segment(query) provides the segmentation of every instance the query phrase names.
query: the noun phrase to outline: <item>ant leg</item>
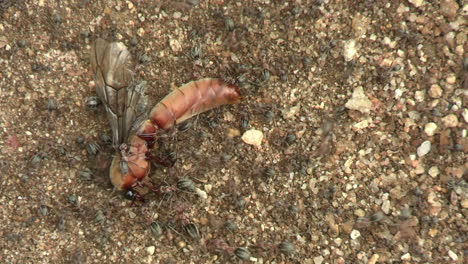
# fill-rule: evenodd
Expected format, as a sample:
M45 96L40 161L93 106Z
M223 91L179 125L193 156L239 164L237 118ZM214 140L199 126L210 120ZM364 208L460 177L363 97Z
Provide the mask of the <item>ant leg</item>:
M175 163L175 161L170 157L163 158L157 157L150 153L148 153L146 158L157 165L168 168L173 167Z

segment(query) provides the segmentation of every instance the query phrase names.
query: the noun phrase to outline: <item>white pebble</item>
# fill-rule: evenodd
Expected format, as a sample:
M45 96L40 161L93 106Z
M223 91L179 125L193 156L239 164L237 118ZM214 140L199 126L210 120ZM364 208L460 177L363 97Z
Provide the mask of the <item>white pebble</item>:
M437 125L435 123L431 122L426 124L424 129L425 133L429 136L433 136L434 135L437 128Z
M430 176L434 178L438 176L440 172L438 167L436 166L434 166L430 168L428 172Z
M255 146L260 147L263 139L263 134L261 131L254 129L252 129L247 131L243 134L241 139L246 143L250 145L254 145Z
M195 188L195 192L199 197L203 199L207 199L208 197L207 193L204 191L198 188Z
M446 127L452 128L457 126L458 124L458 119L456 115L454 114L450 114L442 118L442 121Z
M322 263L324 259L322 256L317 256L319 257L315 257L314 260L313 258L314 264L322 264Z
M408 261L412 260L411 259L411 257L410 253L407 253L401 256L401 260Z
M429 91L429 95L434 98L440 98L442 96L443 92L442 88L437 84L433 84L430 88Z
M150 246L145 249L146 251L149 255L153 255L155 251L155 246Z
M450 250L448 252L449 257L454 261L457 261L458 259L458 258L457 254Z
M173 18L178 19L182 16L181 12L176 12L173 14Z
M467 122L468 124L468 108L464 108L462 114L463 118L466 124Z
M417 8L420 7L425 4L424 0L409 0L409 2Z
M345 42L343 48L343 55L346 61L348 61L348 62L354 59L355 56L357 55L356 40L352 39Z
M384 200L381 207L382 211L386 214L389 214L390 212L390 210L391 204L389 200L385 200L385 202Z
M430 152L431 148L431 142L429 141L424 141L417 149L417 155L420 157L424 156Z
M182 50L182 49L181 45L179 41L175 39L171 39L169 42L169 44L171 48L174 52L178 52Z
M351 99L346 102L345 107L353 110L357 110L363 113L369 113L372 106L372 103L365 94L362 86L359 86L354 89Z
M360 237L361 236L360 231L356 230L352 230L351 234L350 235L351 239L355 240L356 239Z
M292 107L288 109L283 110L282 113L283 117L286 119L291 119L298 114L301 108L301 105L299 104L297 105Z

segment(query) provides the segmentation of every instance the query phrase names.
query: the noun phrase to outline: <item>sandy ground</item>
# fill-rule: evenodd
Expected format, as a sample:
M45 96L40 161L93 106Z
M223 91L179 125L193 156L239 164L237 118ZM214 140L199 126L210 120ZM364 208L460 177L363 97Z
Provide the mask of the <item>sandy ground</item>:
M0 213L0 263L329 263L466 263L468 194L466 153L468 149L467 132L468 110L467 3L453 0L366 1L338 0L255 1L201 0L170 1L4 0L0 2ZM132 207L110 183L106 167L114 153L109 143L110 129L102 107L88 107L95 93L90 66L91 43L99 37L122 42L128 46L137 64L137 76L148 83L147 95L152 106L174 88L205 76L236 79L244 94L241 104L219 108L192 119L189 128L172 131L154 151L157 155L176 154L177 162L173 168L153 168L150 179L173 187L181 178L190 178L206 196L179 190L163 197L148 194L146 203ZM240 136L252 129L260 130L264 136L260 146L247 145Z

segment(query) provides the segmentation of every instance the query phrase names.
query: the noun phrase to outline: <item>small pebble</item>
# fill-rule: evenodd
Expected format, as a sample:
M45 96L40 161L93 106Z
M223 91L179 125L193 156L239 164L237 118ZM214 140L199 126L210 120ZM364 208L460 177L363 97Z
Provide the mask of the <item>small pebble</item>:
M240 132L241 133L238 129L230 128L227 131L227 136L230 138L232 138L240 136Z
M443 91L441 87L437 84L433 84L430 88L428 93L430 97L435 98L440 98L442 95Z
M463 200L462 199L461 204L462 208L467 209L468 207L468 198Z
M180 52L182 49L182 47L179 41L175 39L171 39L169 42L170 48L171 46L172 51L176 52Z
M431 148L431 142L429 141L424 141L417 149L417 155L420 157L424 156L430 152Z
M454 0L441 0L440 3L440 13L450 19L454 18L457 14L459 7L458 3ZM464 1L460 1L461 4Z
M139 28L137 31L137 35L141 37L143 37L145 34L145 30L143 28Z
M321 256L317 256L319 257L314 257L313 262L314 260L314 264L319 264L323 263L324 258Z
M292 118L298 114L301 108L301 105L299 104L297 105L292 107L286 110L283 110L282 112L283 118L287 119L291 119Z
M452 74L450 75L446 78L447 85L448 84L452 85L456 83L456 75Z
M373 254L367 263L368 264L373 264L377 263L377 260L378 262L380 256L377 254Z
M425 92L423 91L416 91L415 94L415 99L417 102L421 102L424 101L425 97Z
M145 249L146 251L149 255L153 255L155 251L155 246L150 246Z
M175 19L179 19L182 15L181 12L176 12L173 14L173 18Z
M431 122L426 124L424 130L426 134L426 135L431 136L433 136L434 135L437 128L437 125L435 123Z
M247 131L243 134L241 139L247 144L257 146L255 147L260 147L263 139L263 134L261 131L254 129L252 129Z
M410 3L417 8L418 8L425 4L425 1L423 0L409 0Z
M382 210L385 214L389 214L390 213L391 205L390 201L388 200L384 200L386 201L383 201L381 208Z
M360 209L356 209L354 212L355 215L359 217L364 217L366 213L365 214L364 210Z
M467 122L468 124L468 108L464 108L462 114L463 118L466 124Z
M430 176L434 178L438 176L440 172L438 167L434 166L430 168L428 172Z
M346 102L345 106L346 108L359 111L362 113L369 113L372 106L372 103L365 94L362 86L358 86L360 87L355 88L352 95L351 99Z
M360 231L356 230L352 230L350 235L351 239L355 240L356 239L360 237L361 236Z
M182 241L178 241L177 244L177 245L179 248L183 248L187 245L186 244L185 242L181 240Z
M412 260L411 259L411 257L410 253L407 253L401 256L401 260L408 261Z
M450 114L442 118L442 121L446 127L450 128L457 127L458 123L458 119L456 115L454 114Z
M458 259L458 257L456 253L455 253L451 250L449 250L448 253L449 257L454 261L457 261Z
M356 40L352 39L347 41L346 41L343 46L343 54L345 61L349 62L355 58L357 54Z
M207 199L208 197L207 193L204 191L198 188L194 188L196 189L194 190L197 195L201 198L203 199Z

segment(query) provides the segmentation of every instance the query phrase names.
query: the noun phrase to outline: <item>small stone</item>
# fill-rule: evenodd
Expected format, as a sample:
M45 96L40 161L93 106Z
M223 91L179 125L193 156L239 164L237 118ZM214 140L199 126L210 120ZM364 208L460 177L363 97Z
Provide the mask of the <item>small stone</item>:
M456 75L454 74L450 74L446 79L447 84L452 85L456 83Z
M181 12L176 12L173 14L173 18L176 19L182 18L180 17L182 16Z
M263 139L263 134L261 131L254 129L253 129L246 131L242 136L241 138L246 144L253 145L257 147L260 147Z
M206 226L209 222L208 218L204 217L201 217L200 220L200 224L204 226Z
M132 211L129 212L129 216L132 220L133 219L136 217L136 214Z
M322 264L322 263L324 259L322 256L317 256L319 257L314 257L313 262L314 260L314 264Z
M357 54L356 40L352 39L347 41L346 41L343 46L343 54L345 61L349 62L355 58Z
M372 103L365 94L362 86L358 86L360 87L355 88L352 95L351 99L346 102L345 106L346 108L359 111L362 113L369 113L372 106Z
M411 260L411 256L410 253L407 253L401 256L401 260L406 261L410 261Z
M360 37L366 34L367 31L369 26L370 20L370 19L358 13L358 14L353 17L352 22L352 28L355 33L355 36Z
M181 240L177 242L177 246L180 248L184 248L186 245L187 244L183 241Z
M410 3L417 8L418 8L425 4L425 1L423 0L409 0Z
M417 102L421 102L424 101L425 97L425 92L423 91L416 91L415 94L415 99Z
M462 114L463 118L466 124L467 122L468 124L468 108L464 108Z
M351 239L355 240L356 239L360 237L361 236L360 231L353 229L355 230L352 230L350 235Z
M386 201L383 201L381 208L382 210L385 214L389 214L390 212L391 204L389 200L384 200Z
M434 228L430 228L428 232L428 234L430 237L434 237L438 234L438 230Z
M380 256L377 254L373 254L367 263L368 264L373 264L377 263L377 260L378 262Z
M283 110L282 112L283 118L288 119L290 119L297 115L299 112L301 107L299 103L298 105L292 107L286 110Z
M182 49L181 45L179 41L175 39L171 39L169 42L170 48L171 46L172 51L176 52L180 52Z
M358 131L362 130L368 127L369 127L369 120L365 119L367 120L364 120L360 122L356 123L352 126L353 130Z
M431 177L436 178L439 174L440 172L438 167L436 166L434 166L430 168L428 172Z
M440 212L442 208L442 204L438 201L436 200L437 198L435 192L430 192L428 195L427 200L430 205L429 210L429 214L433 216L437 216Z
M5 36L1 36L0 39L0 49L1 49L7 46L8 42L7 38Z
M440 98L442 95L443 91L441 87L437 84L433 84L430 88L428 94L433 98Z
M426 135L431 136L433 136L434 135L437 128L437 125L435 123L431 122L426 124L424 130L426 134Z
M461 204L462 208L466 209L467 207L468 209L468 199L465 199L461 201Z
M417 155L420 157L424 156L430 152L431 148L431 142L429 141L424 141L417 149Z
M418 163L416 167L414 172L418 175L424 174L425 173L425 169L423 165L420 163Z
M237 129L233 128L229 128L227 132L227 136L230 138L232 138L240 136L240 131Z
M155 251L155 246L150 246L145 249L145 250L149 255L153 255Z
M449 128L457 127L458 123L458 119L456 115L454 114L449 114L441 119L445 126Z
M450 19L454 18L457 14L458 8L459 10L459 6L455 0L441 0L440 3L440 10L441 14Z
M355 215L359 217L364 217L366 213L365 214L364 210L360 209L356 209L354 212Z
M204 191L198 188L195 188L194 191L199 197L203 199L207 199L208 197L207 193Z
M458 257L456 253L455 253L451 250L449 250L448 253L449 257L454 261L458 261Z
M143 37L145 33L145 30L143 28L139 28L137 31L137 35L141 37Z

